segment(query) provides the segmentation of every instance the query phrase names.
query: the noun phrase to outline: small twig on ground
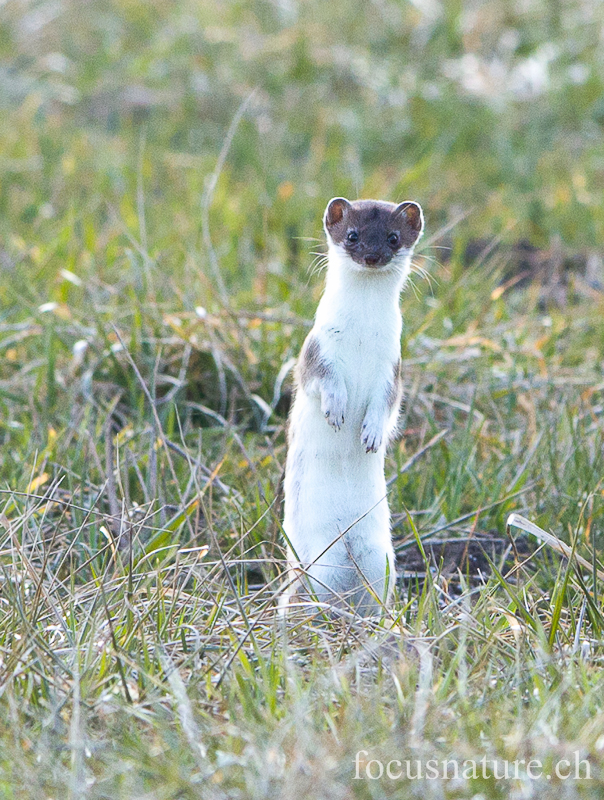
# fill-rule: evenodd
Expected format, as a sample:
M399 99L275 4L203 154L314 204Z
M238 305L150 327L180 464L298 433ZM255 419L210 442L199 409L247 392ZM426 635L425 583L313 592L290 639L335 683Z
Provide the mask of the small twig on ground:
M594 570L594 565L578 554L571 547L554 535L544 530L524 517L516 513L511 513L507 520L506 527L508 534L511 527L517 527L534 536L540 541L546 544L570 560L573 558L583 567L591 572L594 571L601 580L604 580L604 571L597 569Z
M425 445L410 457L396 474L391 477L387 482L387 486L389 486L396 481L398 477L410 469L416 462L422 456L442 439L449 431L449 429L444 429L437 434Z

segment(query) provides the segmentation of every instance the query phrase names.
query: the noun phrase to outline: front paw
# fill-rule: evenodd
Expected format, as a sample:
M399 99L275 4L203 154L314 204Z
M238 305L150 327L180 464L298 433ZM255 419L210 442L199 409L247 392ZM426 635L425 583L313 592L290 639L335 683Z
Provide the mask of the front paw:
M383 426L374 421L365 419L362 426L361 433L361 443L366 449L367 453L372 452L376 453L382 445L383 437Z
M344 424L347 399L345 395L336 393L324 393L322 397L321 409L328 423L334 430L339 431L342 425Z

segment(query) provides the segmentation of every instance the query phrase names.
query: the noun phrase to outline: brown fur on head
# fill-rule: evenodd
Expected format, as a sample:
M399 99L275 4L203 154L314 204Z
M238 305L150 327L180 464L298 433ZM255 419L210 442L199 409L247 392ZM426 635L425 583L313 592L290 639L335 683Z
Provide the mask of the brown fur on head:
M406 201L398 205L384 201L368 200L358 200L351 202L343 198L334 198L329 203L324 214L324 224L326 232L335 245L341 246L354 261L364 267L376 268L386 266L399 252L411 250L421 234L423 227L423 216L421 208L416 202Z

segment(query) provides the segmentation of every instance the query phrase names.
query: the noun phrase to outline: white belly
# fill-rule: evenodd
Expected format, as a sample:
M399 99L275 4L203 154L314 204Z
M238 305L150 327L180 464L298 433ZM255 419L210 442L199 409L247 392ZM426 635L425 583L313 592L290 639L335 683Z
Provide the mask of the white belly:
M366 453L361 443L362 413L350 407L345 423L340 431L334 431L322 416L318 399L299 394L292 412L290 442L286 467L284 528L292 548L291 561L300 563L311 579L312 588L319 599L334 603L334 594L342 595L357 606L376 605L364 585L368 584L381 600L385 600L390 587L385 585L387 571L394 578L394 556L391 541L389 512L384 474L384 447L376 453Z

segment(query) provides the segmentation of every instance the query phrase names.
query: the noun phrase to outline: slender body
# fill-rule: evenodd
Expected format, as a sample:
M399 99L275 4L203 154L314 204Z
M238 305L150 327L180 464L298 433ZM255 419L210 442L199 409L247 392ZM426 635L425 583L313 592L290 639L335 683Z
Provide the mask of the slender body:
M296 592L340 607L349 605L363 615L375 614L391 595L395 574L384 468L385 447L395 431L402 393L400 370L400 341L402 324L398 298L409 273L411 253L424 225L421 209L416 203L393 204L377 201L354 201L336 198L326 208L324 223L329 245L326 286L316 313L315 323L302 348L297 368L295 397L290 416L285 483L285 507L284 528L289 544L289 570L285 602Z

